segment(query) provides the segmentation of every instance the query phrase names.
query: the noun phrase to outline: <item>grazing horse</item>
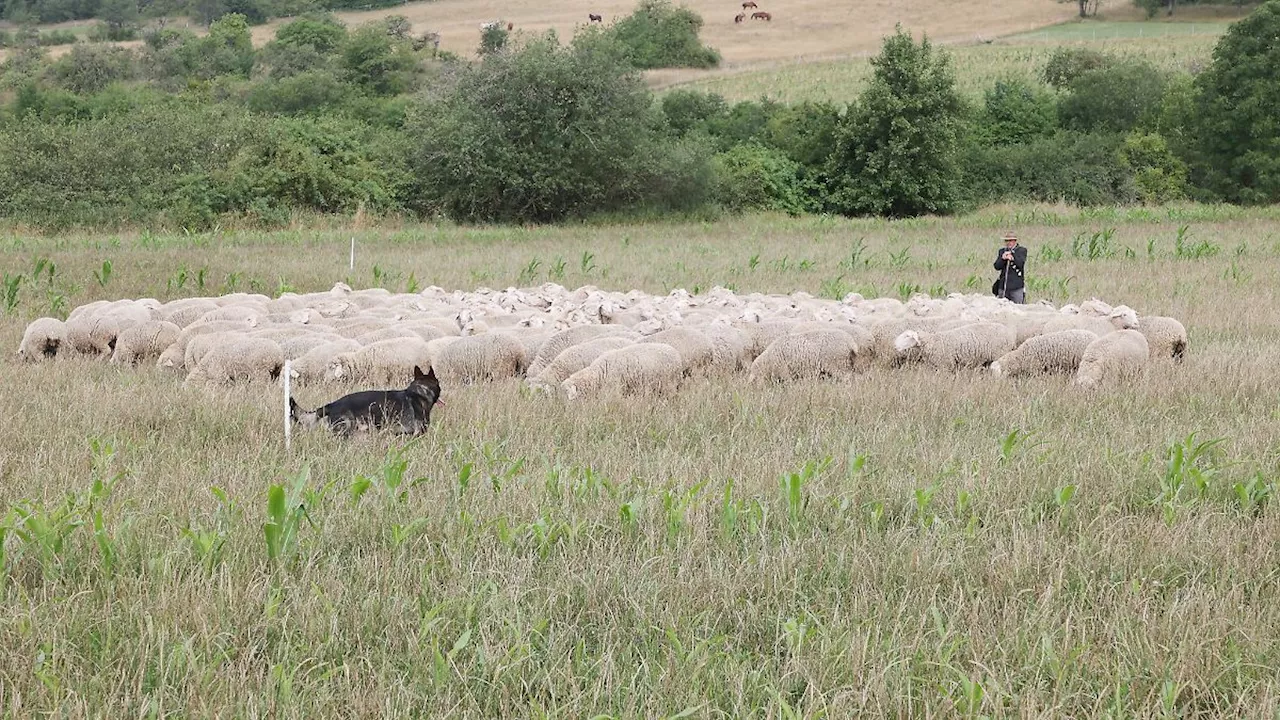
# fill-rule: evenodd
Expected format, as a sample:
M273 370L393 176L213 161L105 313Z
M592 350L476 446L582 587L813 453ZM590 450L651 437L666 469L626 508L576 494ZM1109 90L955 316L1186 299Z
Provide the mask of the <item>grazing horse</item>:
M514 26L513 22L508 22L507 25L507 31L509 32L513 30Z
M740 24L746 17L746 13L744 12L735 16L734 20L735 24Z
M589 14L589 22L602 22L602 15L598 14Z
M771 13L761 11L752 13L751 19L761 19L767 21L771 21Z
M744 10L750 8L754 9L759 7L754 0L747 0L741 4Z

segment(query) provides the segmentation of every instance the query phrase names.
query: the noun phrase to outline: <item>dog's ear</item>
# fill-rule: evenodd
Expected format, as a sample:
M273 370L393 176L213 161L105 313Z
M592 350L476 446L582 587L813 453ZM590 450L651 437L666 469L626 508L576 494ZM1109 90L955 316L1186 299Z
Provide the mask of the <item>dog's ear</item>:
M415 382L420 382L426 379L426 376L424 376L419 366L415 365L413 369L413 378Z
M429 366L428 374L424 377L429 381L438 382L434 370L434 366Z

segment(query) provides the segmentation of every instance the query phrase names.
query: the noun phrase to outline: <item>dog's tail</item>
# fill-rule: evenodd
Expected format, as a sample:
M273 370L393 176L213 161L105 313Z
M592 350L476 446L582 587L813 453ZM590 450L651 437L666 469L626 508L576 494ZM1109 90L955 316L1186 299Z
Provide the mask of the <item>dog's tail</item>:
M323 408L316 411L305 411L300 408L294 399L290 396L289 400L290 416L293 421L305 427L310 427L316 424L320 418Z

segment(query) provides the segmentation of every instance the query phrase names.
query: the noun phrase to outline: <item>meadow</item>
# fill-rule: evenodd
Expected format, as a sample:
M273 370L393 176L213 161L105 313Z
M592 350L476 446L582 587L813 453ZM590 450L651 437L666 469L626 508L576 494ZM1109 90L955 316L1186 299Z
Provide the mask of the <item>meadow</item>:
M1120 57L1141 58L1166 71L1189 72L1202 70L1211 60L1213 48L1228 25L1224 23L1175 24L1169 23L1068 23L983 44L967 44L944 48L951 55L958 91L977 100L1000 79L1019 79L1037 83L1043 82L1042 70L1053 52L1064 45L1083 45ZM696 80L682 74L672 82L654 82L663 89L680 88L717 93L731 101L769 99L780 102L823 101L844 105L859 95L871 77L870 52L859 56L801 63L778 63L771 66L719 72Z
M1266 717L1280 704L1280 598L1274 498L1280 474L1280 212L1196 206L1090 211L1040 206L992 208L970 216L893 222L756 215L720 220L525 228L397 225L163 235L149 233L0 236L0 347L15 349L27 321L97 299L325 290L336 281L400 290L556 283L664 292L674 289L885 295L987 291L998 236L1012 226L1030 249L1030 299L1062 303L1095 297L1182 319L1190 333L1189 357L1108 392L1082 396L1062 377L1002 383L982 375L873 370L849 384L818 383L771 387L695 379L670 400L606 399L574 403L532 395L515 382L448 388L428 434L412 444L381 435L340 442L323 433L298 433L284 450L278 387L197 391L155 367L129 371L87 361L0 365L0 713L6 717L904 717ZM330 399L342 388L302 388L304 406ZM356 269L347 268L350 237L357 238Z

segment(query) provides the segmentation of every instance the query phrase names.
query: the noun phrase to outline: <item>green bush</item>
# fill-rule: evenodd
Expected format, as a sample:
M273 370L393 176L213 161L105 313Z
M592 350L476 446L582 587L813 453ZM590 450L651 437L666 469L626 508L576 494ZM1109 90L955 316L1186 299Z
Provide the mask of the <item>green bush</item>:
M643 69L686 67L695 68L709 68L719 65L720 56L717 51L702 44L699 35L703 22L701 17L686 7L675 7L667 0L642 0L634 12L605 29L589 28L586 33L602 33L621 47L628 61L636 68Z
M346 103L356 90L350 85L345 83L332 72L321 69L280 78L268 78L253 83L248 89L244 97L245 106L256 112L289 115L298 114L319 114L330 112Z
M1084 206L1123 204L1133 202L1138 196L1132 181L1132 171L1119 161L1120 136L1103 134L1082 134L1059 132L1055 136L1039 138L1027 143L1001 146L970 143L960 159L966 205L975 206L1004 201L1064 202Z
M1057 126L1057 108L1054 98L1048 90L1018 79L996 81L995 86L986 91L983 106L976 119L976 132L983 142L993 145L1006 145L1024 143L1040 137L1052 135Z
M1119 162L1132 173L1134 185L1141 200L1149 204L1157 204L1184 199L1187 191L1188 168L1169 148L1164 138L1157 133L1132 133L1126 137L1118 151Z
M831 184L828 201L835 211L850 215L881 215L898 217L951 211L958 197L956 157L963 106L947 54L935 51L926 36L918 46L899 26L894 35L885 39L881 53L871 61L874 69L870 84L839 124L828 170Z
M309 46L322 55L326 55L337 51L345 41L348 33L345 25L330 13L313 13L281 25L276 31L274 43L283 46Z
M129 49L111 45L96 45L77 45L68 53L57 59L46 68L46 77L57 86L78 94L94 94L112 83L136 78L138 71L135 53Z
M484 28L481 34L481 40L477 51L481 56L498 52L505 48L509 37L509 31L499 23L493 23Z
M1093 49L1085 48L1063 47L1057 49L1052 53L1043 70L1043 76L1046 83L1060 90L1065 89L1081 75L1109 66L1115 61L1111 56Z
M1059 103L1059 116L1063 127L1080 132L1103 132L1126 133L1134 129L1154 127L1168 80L1164 74L1149 63L1139 60L1127 60L1081 74L1069 83L1069 92Z
M807 101L793 106L778 106L774 108L767 122L763 137L768 145L779 150L792 160L809 168L821 168L827 163L835 141L836 130L840 120L840 110L831 104Z
M564 48L550 35L531 39L505 52L486 56L479 65L460 67L450 85L414 113L407 130L418 144L413 163L423 188L415 206L466 221L550 222L563 219L671 202L670 186L685 188L681 202L706 196L706 189L697 194L689 178L706 178L706 154L696 142L673 146L651 94L626 62L593 39Z
M1248 203L1272 203L1280 201L1280 112L1280 0L1269 0L1245 18L1232 24L1215 48L1211 66L1197 77L1198 152L1203 158L1199 163L1206 187L1230 201Z
M373 23L358 29L349 36L341 50L340 64L347 74L348 81L360 86L370 92L381 95L395 95L407 91L413 83L419 64L408 41L388 34L384 25Z
M0 132L0 216L43 226L99 225L150 219L172 205L180 178L189 173L222 165L259 130L260 123L241 111L168 101L127 112L74 123L48 122L30 116Z
M760 209L780 211L795 215L813 209L805 189L802 166L779 151L753 142L737 146L716 156L714 162L716 181L716 201L728 210Z
M683 136L696 129L705 129L708 122L713 118L726 114L728 107L723 97L717 94L685 89L675 89L662 96L661 106L668 125L677 136Z
M77 43L79 39L75 32L70 30L49 30L40 32L38 40L39 45L47 47L71 44Z

